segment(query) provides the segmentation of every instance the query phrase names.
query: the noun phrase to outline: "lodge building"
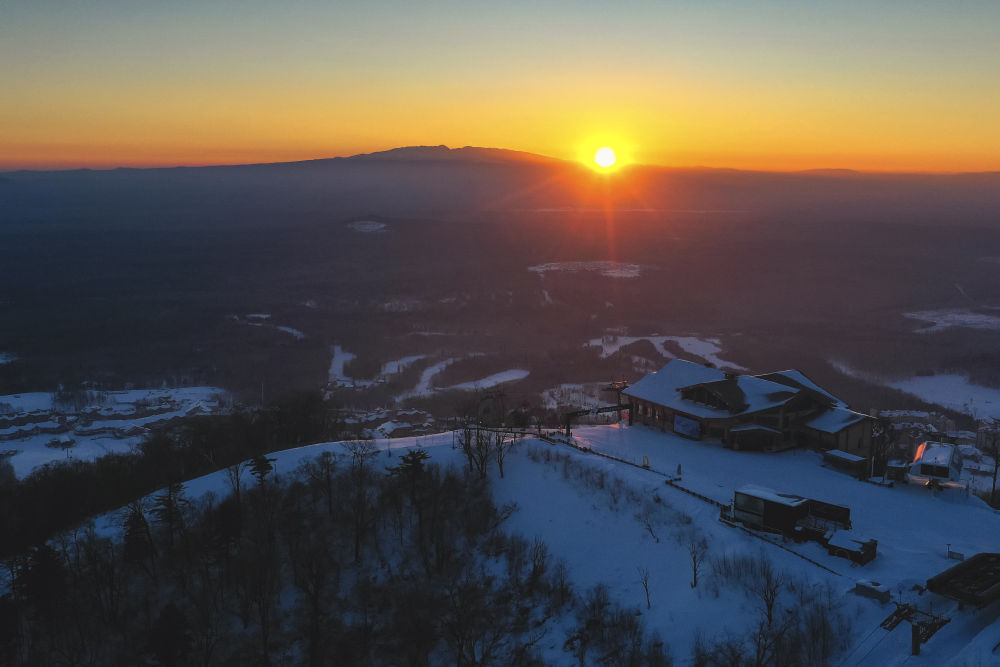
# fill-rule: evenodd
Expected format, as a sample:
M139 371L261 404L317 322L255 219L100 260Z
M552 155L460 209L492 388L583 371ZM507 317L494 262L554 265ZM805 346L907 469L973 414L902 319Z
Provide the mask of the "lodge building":
M624 400L628 400L633 421L696 440L715 439L734 449L780 450L795 447L808 447L820 450L838 450L867 459L871 453L871 417L851 410L845 403L820 387L798 370L790 370L754 376L727 372L712 367L675 359L623 391Z

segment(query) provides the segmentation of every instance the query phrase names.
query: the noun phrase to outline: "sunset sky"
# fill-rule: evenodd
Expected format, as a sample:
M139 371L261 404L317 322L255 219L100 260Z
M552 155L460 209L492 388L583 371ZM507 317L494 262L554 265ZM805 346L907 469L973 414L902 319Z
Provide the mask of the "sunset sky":
M570 159L587 158L599 145L611 145L623 161L668 165L770 169L845 168L914 171L1000 170L1000 2L993 0L947 2L871 0L851 2L792 1L506 2L312 1L94 1L6 0L0 12L0 169L266 162L337 156L417 144L496 146Z

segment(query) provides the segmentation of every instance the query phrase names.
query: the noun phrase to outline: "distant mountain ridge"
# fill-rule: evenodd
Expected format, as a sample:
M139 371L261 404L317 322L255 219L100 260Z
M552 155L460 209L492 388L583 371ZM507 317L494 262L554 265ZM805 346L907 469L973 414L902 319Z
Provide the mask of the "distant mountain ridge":
M354 155L343 159L358 161L372 160L429 161L455 161L459 160L496 163L519 162L556 164L566 162L558 159L528 152L500 148L467 146L456 148L451 148L445 145L429 146L421 146L400 147L379 151Z
M662 217L723 212L732 219L784 221L798 223L859 221L904 224L1000 226L1000 173L938 174L865 173L848 170L777 172L633 165L605 174L580 163L514 150L467 146L453 149L442 145L402 147L360 155L293 162L201 167L55 171L21 171L0 173L0 225L35 226L39 224L96 225L115 227L154 226L174 229L193 226L263 227L368 216L460 220L501 219L506 212L581 212L617 209Z

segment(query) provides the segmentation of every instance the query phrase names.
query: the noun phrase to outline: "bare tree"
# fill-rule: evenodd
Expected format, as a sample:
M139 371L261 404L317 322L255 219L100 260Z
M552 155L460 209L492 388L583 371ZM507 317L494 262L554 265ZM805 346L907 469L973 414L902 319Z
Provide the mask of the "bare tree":
M685 539L692 565L692 578L691 587L696 589L698 582L698 577L708 551L708 544L704 537L698 532L693 530L686 533Z
M354 533L354 562L360 561L361 542L365 535L370 522L369 513L369 495L372 484L372 469L371 460L377 453L377 449L373 439L366 439L346 442L342 444L350 456L350 471L349 478L351 485L352 510Z
M760 569L751 585L752 591L762 602L768 629L772 626L774 619L774 612L777 600L784 583L782 575L774 569L769 560L763 560Z
M470 466L476 470L481 478L486 478L488 466L493 454L493 440L489 431L479 427L464 430L462 435L466 438L463 448L470 460Z
M505 429L498 429L494 431L494 440L493 447L501 478L504 478L504 461L507 455L514 447L517 443L520 437L518 433L512 429L509 428Z
M332 517L334 513L334 480L337 469L337 460L332 452L327 451L322 453L313 460L303 463L302 468L311 486L316 489L324 499L328 517Z
M637 570L640 578L640 582L644 590L647 604L647 610L651 609L651 602L649 588L649 577L650 573L648 568L639 567Z
M462 426L457 435L457 440L459 447L466 457L470 472L475 469L473 451L474 444L478 427L467 421Z
M236 503L237 507L241 507L242 495L242 474L250 465L250 460L235 463L226 468L226 476L231 488L234 499Z
M635 518L644 526L656 543L660 542L659 538L655 533L652 522L651 514L648 508L645 508L642 512L635 515Z

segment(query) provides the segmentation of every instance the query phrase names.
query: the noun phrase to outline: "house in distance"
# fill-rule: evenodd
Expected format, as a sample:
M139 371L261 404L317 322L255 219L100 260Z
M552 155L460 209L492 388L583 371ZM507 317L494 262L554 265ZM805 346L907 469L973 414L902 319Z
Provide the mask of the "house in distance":
M809 447L820 450L839 450L864 459L870 457L872 440L871 417L848 409L847 404L820 387L798 370L790 370L758 375L738 374L687 361L674 359L657 372L648 375L623 391L629 403L631 418L635 421L692 439L717 439L730 448L774 451L795 447Z

